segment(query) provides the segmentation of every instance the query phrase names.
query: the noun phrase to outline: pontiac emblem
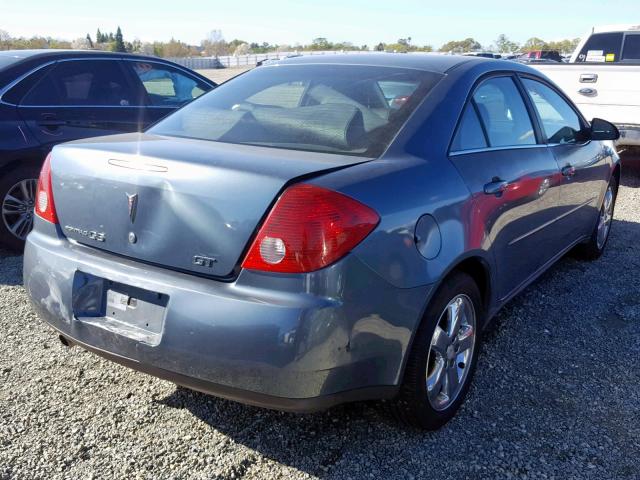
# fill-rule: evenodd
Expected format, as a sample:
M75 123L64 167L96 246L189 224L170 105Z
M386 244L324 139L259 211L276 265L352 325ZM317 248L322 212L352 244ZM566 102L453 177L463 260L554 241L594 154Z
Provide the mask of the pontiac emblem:
M126 193L128 201L128 211L131 222L133 223L135 220L137 209L138 199L138 195L136 194L130 194Z

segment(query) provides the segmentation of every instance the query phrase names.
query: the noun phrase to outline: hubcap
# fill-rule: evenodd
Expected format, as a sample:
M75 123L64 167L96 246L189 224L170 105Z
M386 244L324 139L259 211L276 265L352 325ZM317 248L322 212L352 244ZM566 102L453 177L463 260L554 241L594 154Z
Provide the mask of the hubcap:
M431 340L426 372L426 381L427 393L430 404L435 410L442 411L449 407L458 396L464 385L470 369L475 347L476 329L476 319L474 305L468 296L462 294L453 298L448 304L441 315L435 329Z
M597 245L598 249L602 249L607 239L610 229L613 213L613 192L611 187L609 187L606 192L600 214L597 229Z
M2 203L2 215L3 221L7 229L17 238L24 240L32 228L33 224L34 206L37 187L37 179L26 179L17 183L11 187L5 196Z

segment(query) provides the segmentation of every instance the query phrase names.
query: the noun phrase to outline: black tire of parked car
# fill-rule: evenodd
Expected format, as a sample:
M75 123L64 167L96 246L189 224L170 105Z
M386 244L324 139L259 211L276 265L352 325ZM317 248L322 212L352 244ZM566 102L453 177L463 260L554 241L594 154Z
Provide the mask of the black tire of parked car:
M17 237L10 231L5 220L5 214L1 209L4 204L7 194L15 185L24 180L29 179L37 179L39 176L40 166L33 164L25 164L8 171L0 174L0 214L2 218L0 218L0 245L12 250L21 252L24 248L24 240Z
M435 430L447 423L456 413L463 402L472 381L481 347L481 333L484 322L484 313L480 292L476 283L469 275L461 272L455 272L448 276L434 295L426 311L422 321L416 333L405 369L403 382L398 395L395 399L387 403L390 411L401 423L420 429ZM457 397L445 410L438 411L433 408L428 398L426 382L427 363L433 334L444 310L452 299L461 294L465 295L471 299L475 309L476 321L476 337L474 350L469 371Z
M603 254L611 234L611 229L613 225L613 220L610 225L605 241L599 247L597 238L600 215L605 207L603 198L603 203L599 214L591 235L588 241L577 246L574 250L575 255L580 259L590 261L597 260ZM612 189L613 195L611 215L613 217L618 190L618 182L616 176L613 176L610 181L609 186Z

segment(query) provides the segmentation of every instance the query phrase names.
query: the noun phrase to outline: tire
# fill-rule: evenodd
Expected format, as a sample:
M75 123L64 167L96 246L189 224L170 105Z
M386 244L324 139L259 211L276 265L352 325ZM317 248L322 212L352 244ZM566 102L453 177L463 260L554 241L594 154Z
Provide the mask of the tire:
M481 342L481 330L484 320L481 296L477 285L469 275L459 272L453 272L443 283L433 297L417 330L405 369L404 378L397 398L389 404L390 409L397 419L406 425L428 430L438 429L453 417L461 405L468 390L475 370ZM468 316L473 314L473 319L467 318L467 326L462 321L456 335L449 335L446 330L451 331L450 313L455 306ZM459 342L459 346L468 345L471 338L471 348L456 354L455 342ZM452 381L449 388L449 372L459 380L458 384ZM468 327L471 323L475 334L470 338ZM442 346L446 344L448 348L443 352ZM436 382L440 370L440 382ZM465 337L464 344L459 340ZM458 365L450 367L451 362ZM432 386L428 390L427 382ZM447 337L442 337L444 331ZM437 326L439 331L436 337ZM465 366L460 368L461 363Z
M603 253L607 244L610 234L617 195L618 187L618 183L615 175L611 179L606 191L597 221L588 241L575 247L575 253L577 257L584 260L591 261L598 259ZM607 228L605 232L602 238L603 228ZM603 220L606 224L606 227L602 225Z
M36 189L40 168L32 164L19 166L3 174L0 178L0 244L12 250L21 252L24 248L24 241L32 226L33 220L33 203L35 199ZM27 186L27 195L22 187Z

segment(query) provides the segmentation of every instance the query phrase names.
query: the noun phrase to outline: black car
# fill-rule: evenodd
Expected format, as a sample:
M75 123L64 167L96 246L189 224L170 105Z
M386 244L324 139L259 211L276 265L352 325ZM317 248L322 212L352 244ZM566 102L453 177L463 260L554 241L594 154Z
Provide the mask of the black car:
M32 226L32 216L37 180L41 164L53 146L60 143L83 138L141 130L216 86L214 82L188 69L164 60L137 55L92 51L40 50L0 51L0 199L2 207L0 225L0 243L19 250Z

